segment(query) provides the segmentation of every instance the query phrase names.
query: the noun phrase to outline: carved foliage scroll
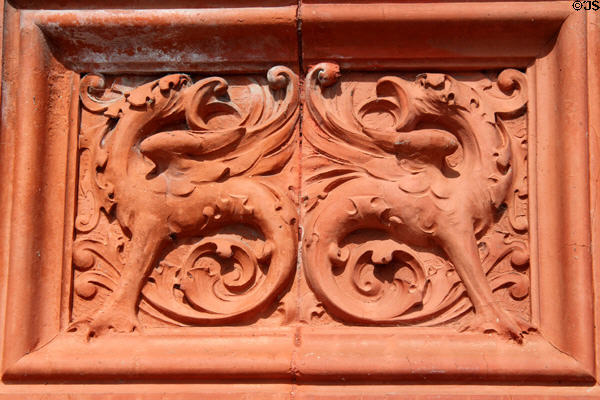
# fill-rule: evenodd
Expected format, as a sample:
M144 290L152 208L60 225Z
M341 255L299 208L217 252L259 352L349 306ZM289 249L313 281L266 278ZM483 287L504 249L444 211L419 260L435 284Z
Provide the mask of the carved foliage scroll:
M310 287L328 312L341 321L355 323L436 325L453 323L462 317L459 328L499 334L520 341L523 335L533 329L528 323L528 275L527 192L526 77L517 70L504 70L497 76L470 75L462 79L439 73L428 73L409 77L385 76L374 82L369 74L355 74L344 80L336 64L324 63L313 66L306 79L306 107L310 116L303 130L307 144L303 152L304 270Z
M86 75L81 81L82 121L80 137L80 175L73 261L76 269L72 331L83 331L90 337L109 331L128 332L141 329L138 307L147 315L170 324L189 325L233 322L253 315L272 303L291 281L296 264L297 240L297 217L294 186L289 184L296 158L297 138L295 127L298 115L298 78L289 68L275 67L268 71L267 79L210 77L195 81L188 75L174 74L143 83L134 78L110 79L97 75Z

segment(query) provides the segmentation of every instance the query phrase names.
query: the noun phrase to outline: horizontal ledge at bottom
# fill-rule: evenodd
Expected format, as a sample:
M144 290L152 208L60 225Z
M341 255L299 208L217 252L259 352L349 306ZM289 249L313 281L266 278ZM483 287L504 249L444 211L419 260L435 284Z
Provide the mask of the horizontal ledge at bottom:
M521 383L585 384L594 382L594 376L576 360L557 349L538 334L529 334L521 345L492 335L458 333L449 329L412 329L355 327L313 328L304 326L257 330L243 329L208 329L201 331L189 331L184 335L147 333L143 335L116 335L98 338L87 342L77 335L63 334L47 345L23 357L5 372L3 379L8 382L77 382L86 381L119 382L152 380L158 382L181 381L219 381L226 380L354 383L371 382L438 384L452 382L479 384L488 382Z
M130 381L150 379L157 381L207 380L222 379L281 379L289 377L294 334L290 328L265 332L237 331L228 329L195 335L119 334L91 339L88 343L80 334L61 334L46 346L24 356L4 373L3 381Z
M297 357L298 381L327 381L348 382L377 380L413 382L452 383L491 383L495 382L512 383L516 382L565 384L570 383L595 383L594 375L575 359L559 350L537 333L526 335L522 344L491 334L459 333L435 328L431 330L416 331L403 334L345 334L333 335L309 329L302 331L302 345Z

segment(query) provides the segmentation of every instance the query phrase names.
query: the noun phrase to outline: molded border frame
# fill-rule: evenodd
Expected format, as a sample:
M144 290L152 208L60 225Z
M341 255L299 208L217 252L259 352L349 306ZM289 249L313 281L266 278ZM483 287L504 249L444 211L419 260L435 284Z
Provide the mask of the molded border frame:
M2 326L2 380L15 385L37 382L137 382L147 379L163 382L234 380L317 383L372 382L439 384L459 381L464 383L593 384L595 380L594 282L592 278L589 153L590 114L588 96L587 14L574 12L566 1L514 2L512 11L503 3L474 3L458 12L457 2L347 5L303 3L300 8L302 64L333 59L349 70L468 69L526 66L530 84L530 201L532 256L532 299L538 299L531 312L541 334L527 339L523 346L482 335L454 334L434 329L355 328L335 329L304 327L270 329L242 328L212 328L188 334L158 330L139 336L102 337L89 344L60 333L66 321L63 293L70 285L70 247L74 214L78 112L77 84L80 72L165 72L179 70L218 73L254 73L277 63L294 64L296 55L296 7L288 4L256 11L248 7L215 15L214 10L78 10L74 11L20 10L5 4L2 101L2 139L0 172L3 182L0 203L0 238ZM186 57L185 51L172 45L173 57L181 56L176 65L152 61L152 51L173 43L156 33L143 39L146 46L140 53L113 52L110 46L126 46L130 30L146 12L153 12L152 22L164 27L172 17L181 23L169 26L184 36L201 26L207 17L218 19L214 29L229 25L234 38L246 35L245 28L267 24L261 32L280 38L283 45L269 46L267 59L253 60L236 44L225 48L219 61L198 44L193 51L206 55L205 61ZM357 37L376 20L391 40L369 43L369 36ZM97 47L97 30L107 24L112 28L104 52L91 55L87 49ZM49 84L61 78L65 94L57 104L48 102ZM535 36L521 41L511 21L524 22ZM427 38L416 28L426 20L442 26ZM449 51L460 32L470 29L473 40ZM325 42L336 56L321 57L318 45ZM375 57L361 56L361 48L373 49ZM436 44L419 54L418 43ZM375 17L383 8L386 22ZM347 33L332 37L331 29ZM68 110L65 115L56 115L57 109ZM488 33L488 23L499 27ZM502 45L482 50L496 41ZM232 348L239 354L232 363ZM272 11L270 23L263 17Z

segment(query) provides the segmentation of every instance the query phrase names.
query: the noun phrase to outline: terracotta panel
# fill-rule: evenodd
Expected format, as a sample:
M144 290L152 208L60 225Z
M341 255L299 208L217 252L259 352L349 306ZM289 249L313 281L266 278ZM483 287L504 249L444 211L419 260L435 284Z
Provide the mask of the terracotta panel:
M82 3L69 1L6 1L3 23L0 232L1 399L207 398L256 399L416 398L599 398L598 379L596 215L598 13L573 10L569 1L340 3L336 1L205 2L201 7L188 1Z

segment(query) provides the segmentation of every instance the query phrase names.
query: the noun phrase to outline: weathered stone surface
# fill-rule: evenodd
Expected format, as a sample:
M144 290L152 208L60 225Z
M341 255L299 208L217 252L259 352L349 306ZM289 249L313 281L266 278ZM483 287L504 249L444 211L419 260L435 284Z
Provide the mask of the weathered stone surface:
M0 201L0 272L1 370L0 399L205 398L292 399L469 397L597 397L598 345L597 263L598 81L598 16L592 11L575 11L570 2L415 2L342 4L336 1L233 1L192 4L184 0L107 2L17 0L4 3L0 172L3 179Z

